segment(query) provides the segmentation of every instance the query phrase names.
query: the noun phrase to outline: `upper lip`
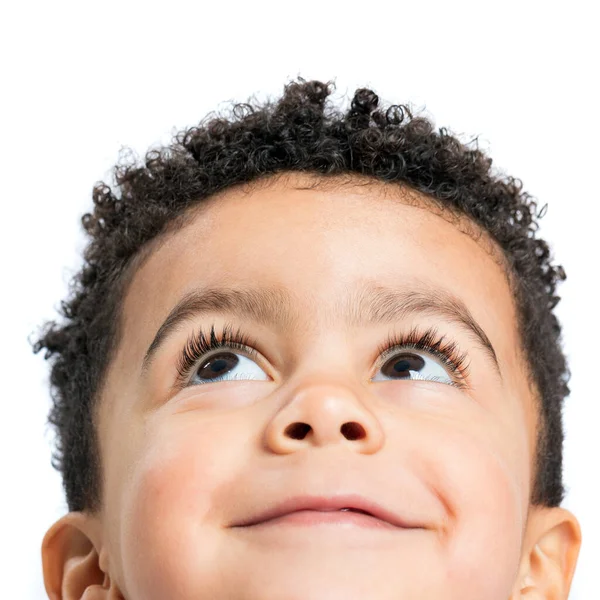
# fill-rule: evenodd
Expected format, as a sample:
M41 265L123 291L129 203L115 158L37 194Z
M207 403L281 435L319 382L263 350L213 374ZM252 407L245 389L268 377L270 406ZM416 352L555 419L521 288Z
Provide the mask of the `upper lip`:
M403 518L373 501L359 495L354 494L350 495L326 496L298 496L289 498L282 502L272 506L240 522L234 524L233 527L242 527L255 525L295 512L303 510L326 511L333 511L348 508L363 511L374 517L400 528L414 528L419 526Z

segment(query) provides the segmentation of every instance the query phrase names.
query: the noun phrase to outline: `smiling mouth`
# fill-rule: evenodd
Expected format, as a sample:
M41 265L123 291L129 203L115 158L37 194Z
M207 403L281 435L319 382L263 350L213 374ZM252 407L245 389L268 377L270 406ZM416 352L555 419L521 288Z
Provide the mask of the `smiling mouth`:
M255 523L244 526L246 528L268 528L276 526L296 526L305 527L320 526L359 527L375 529L399 529L398 527L367 512L359 509L350 508L328 510L306 509L290 512L279 516Z
M285 499L278 504L268 505L264 510L255 512L248 517L229 526L244 529L289 525L300 525L309 526L324 525L353 526L357 526L380 529L384 528L400 530L423 529L423 525L413 519L402 516L387 507L358 494L338 494L334 495L291 496Z

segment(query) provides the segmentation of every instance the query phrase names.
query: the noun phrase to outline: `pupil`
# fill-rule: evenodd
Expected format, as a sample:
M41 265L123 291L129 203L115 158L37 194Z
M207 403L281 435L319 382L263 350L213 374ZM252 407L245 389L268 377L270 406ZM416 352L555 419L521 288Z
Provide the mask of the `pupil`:
M412 354L402 354L401 358L395 357L384 366L383 371L392 371L390 372L384 373L389 376L398 376L409 378L410 376L410 372L418 372L425 366L425 362L422 357ZM391 369L387 368L391 366Z
M208 360L198 372L198 376L203 379L210 379L211 377L220 377L227 371L235 366L239 361L238 357L232 354L222 354L213 357Z

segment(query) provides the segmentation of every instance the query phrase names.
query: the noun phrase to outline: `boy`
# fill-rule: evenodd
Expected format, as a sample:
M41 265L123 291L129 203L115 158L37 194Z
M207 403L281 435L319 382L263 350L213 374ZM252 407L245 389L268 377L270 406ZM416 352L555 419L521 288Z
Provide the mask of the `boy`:
M400 105L381 110L372 90L358 89L346 114L329 107L330 84L300 79L287 85L282 99L259 106L236 104L229 118L215 117L179 134L170 147L148 153L144 165L116 165L117 193L102 182L94 188L94 212L82 218L91 239L68 302L62 304L64 324L49 323L33 349L53 358L51 376L54 404L49 419L58 431L57 466L61 471L70 512L49 529L41 546L45 584L49 598L153 600L349 600L499 600L567 598L581 542L579 521L563 507L561 406L568 393L568 371L560 343L560 326L554 314L556 282L565 278L562 268L551 264L548 244L536 238L536 205L515 180L491 174L491 160Z

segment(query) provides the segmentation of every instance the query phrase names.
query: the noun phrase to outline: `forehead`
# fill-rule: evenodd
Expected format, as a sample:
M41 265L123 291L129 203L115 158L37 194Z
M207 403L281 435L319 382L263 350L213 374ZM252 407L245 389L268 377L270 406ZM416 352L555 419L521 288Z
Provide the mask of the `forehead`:
M153 320L151 314L164 317L186 293L201 288L237 286L241 288L268 287L281 289L302 308L318 305L318 311L324 320L343 294L362 282L376 282L398 288L404 280L408 287L424 283L472 299L477 305L484 287L508 312L507 317L514 322L513 300L504 255L487 234L469 219L441 209L439 203L411 189L379 183L345 185L327 180L318 181L317 189L311 176L295 174L257 186L229 189L205 201L185 215L185 225L155 241L147 247L127 290L122 315L126 322L143 314L145 323Z

